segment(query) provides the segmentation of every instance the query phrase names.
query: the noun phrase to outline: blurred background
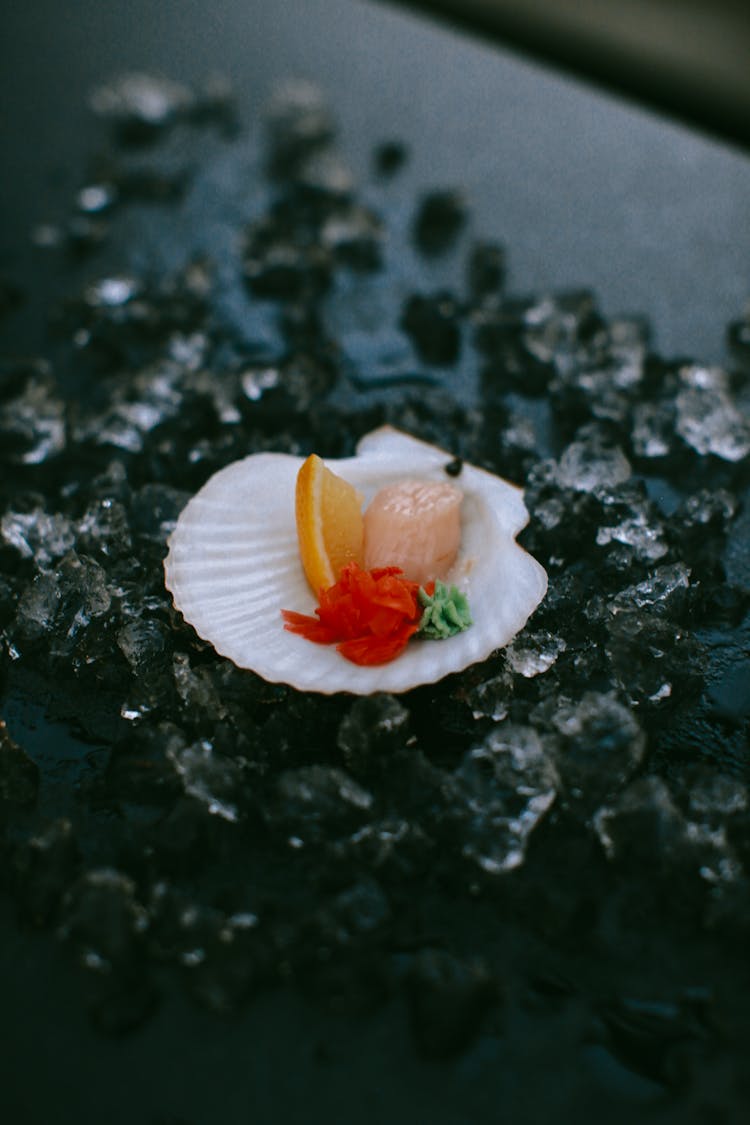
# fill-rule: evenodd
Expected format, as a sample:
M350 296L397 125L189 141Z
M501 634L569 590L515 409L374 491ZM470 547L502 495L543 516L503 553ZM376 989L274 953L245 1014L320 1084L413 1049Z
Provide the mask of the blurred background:
M750 148L750 3L746 0L402 0L402 4L420 9L498 40L744 147Z

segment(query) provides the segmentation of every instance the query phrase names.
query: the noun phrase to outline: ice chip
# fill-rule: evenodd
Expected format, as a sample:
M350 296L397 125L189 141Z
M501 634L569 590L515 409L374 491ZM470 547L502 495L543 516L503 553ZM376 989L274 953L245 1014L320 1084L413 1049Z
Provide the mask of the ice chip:
M634 387L640 384L643 378L650 334L649 324L642 317L620 317L610 321L608 327L608 350L615 367L614 382L623 389Z
M613 614L620 612L651 607L671 607L678 602L681 593L688 589L690 584L690 568L682 562L657 567L647 579L633 586L622 589L608 604L609 612Z
M686 443L701 455L712 454L727 462L740 462L750 453L750 421L737 407L730 394L728 376L718 368L686 367L679 371L683 385L675 400L677 413L676 430Z
M324 223L321 229L321 240L343 263L357 269L374 269L379 266L381 257L382 227L379 218L371 211L361 206L350 206L335 210Z
M109 611L112 599L105 572L94 560L70 552L60 562L55 571L39 573L20 598L17 613L17 628L22 638L34 641L48 634L55 638L55 651L63 651L76 643L78 633L85 629L93 619L101 617Z
M135 675L143 677L153 675L156 667L163 659L166 643L167 629L159 622L144 617L127 622L117 633L116 642Z
M639 704L644 702L659 703L670 700L695 698L700 688L705 667L705 654L701 646L682 626L669 617L672 607L678 608L682 589L678 586L671 596L675 602L647 604L642 608L627 609L622 601L617 603L607 622L608 635L605 644L606 655L611 663L615 679L633 702Z
M59 513L48 513L38 507L28 512L6 511L0 521L0 541L17 551L21 558L34 560L39 569L46 569L56 560L62 557L74 546L75 540L74 528L68 519Z
M92 283L85 289L83 297L85 303L95 309L103 308L108 309L115 309L130 301L141 292L141 284L135 276L128 274L123 274L104 277Z
M240 381L242 391L249 401L258 402L268 390L275 388L279 384L280 374L277 367L250 367L241 374Z
M669 549L661 526L650 521L645 511L640 511L630 516L613 525L601 526L596 532L596 543L600 546L606 546L614 542L620 543L633 549L634 556L644 561L652 562L664 557Z
M373 803L373 795L359 785L343 770L319 764L286 771L279 777L276 788L276 803L266 810L267 817L304 841L313 843L352 829L361 822Z
M324 95L319 87L308 81L300 79L292 79L279 84L275 89L266 110L266 137L269 170L278 177L294 175L315 151L327 145L335 135L335 123Z
M329 204L345 205L354 192L355 182L351 169L339 153L329 150L321 150L313 153L303 162L295 175L295 183L297 187Z
M209 668L191 668L189 657L183 653L175 653L173 660L173 675L176 689L184 705L214 719L223 719L226 715L226 709L220 698L212 681Z
M502 672L483 681L474 687L468 695L467 702L471 710L472 716L475 720L486 718L499 722L507 717L514 690L513 677L506 665Z
M634 453L638 457L649 459L667 457L672 451L675 418L671 404L639 402L634 405L632 413L631 439Z
M266 216L251 223L246 232L243 250L243 275L252 292L259 297L281 300L291 300L302 297L318 296L329 287L334 268L334 254L329 246L324 245L318 231L312 238L308 226L301 227L299 217L288 222L273 216Z
M524 316L523 341L528 352L544 365L553 365L562 376L578 373L581 366L595 358L604 358L600 346L605 342L603 337L597 330L602 327L593 295L588 290L571 290L547 297L529 307Z
M558 785L557 772L537 733L530 727L503 725L490 733L483 742L468 753L453 775L452 784L458 805L456 813L462 820L462 853L489 874L496 875L513 870L523 864L530 835L555 801Z
M511 671L526 678L532 678L548 671L567 647L565 639L545 631L533 633L525 632L505 650L506 660Z
M333 849L335 854L376 871L383 869L386 877L406 878L427 870L433 858L435 844L418 825L401 818L390 818L382 820L376 820L364 825L349 836L336 842Z
M106 866L88 871L77 880L65 897L59 934L61 938L75 947L82 963L100 973L110 973L115 969L127 967L134 960L137 945L148 926L148 915L136 897L136 888L132 878L119 871Z
M98 115L112 121L125 130L143 129L148 130L164 128L191 107L194 99L190 90L182 84L162 77L140 72L126 72L95 88L90 95L90 107Z
M187 746L181 745L178 738L169 740L166 750L167 757L172 763L182 782L185 792L204 805L209 813L230 822L237 822L240 817L238 801L242 783L242 772L240 766L231 759L216 752L209 740L204 739Z
M340 725L336 744L353 767L367 768L376 767L393 752L404 745L408 736L409 713L406 707L392 695L380 693L355 700Z
M727 525L737 511L737 499L725 489L701 489L687 497L677 510L675 517L683 531L696 532L702 537L714 527L721 531L725 530Z
M132 500L131 516L133 529L137 534L154 543L165 544L176 524L178 516L189 499L189 494L167 485L155 484L146 484L134 494Z
M560 700L550 717L551 726L560 739L556 760L568 806L584 818L590 817L604 801L621 790L634 774L642 760L646 744L645 735L633 713L611 693L590 692L577 701Z
M654 863L663 869L669 860L682 845L686 830L686 824L664 781L656 776L648 776L635 781L624 790L612 804L600 807L593 819L593 826L609 860L638 868Z
M64 401L58 396L56 382L44 364L38 364L29 369L19 393L0 404L0 464L4 459L13 464L38 465L63 452L66 446L66 414Z
M78 210L86 214L100 214L109 210L117 201L118 195L116 185L107 182L86 184L79 190L76 196L76 203Z
M694 821L712 828L718 828L725 823L728 818L744 812L748 809L749 800L746 786L737 778L725 773L717 773L712 770L692 775L686 792L687 804L687 815Z
M91 502L78 524L79 543L85 552L106 558L117 559L127 556L132 552L132 538L128 518L124 505L117 500L110 497L105 497Z
M557 473L560 485L576 491L589 492L599 488L612 488L628 480L631 474L631 466L622 450L616 446L608 446L595 437L593 440L576 441L567 446L560 459Z

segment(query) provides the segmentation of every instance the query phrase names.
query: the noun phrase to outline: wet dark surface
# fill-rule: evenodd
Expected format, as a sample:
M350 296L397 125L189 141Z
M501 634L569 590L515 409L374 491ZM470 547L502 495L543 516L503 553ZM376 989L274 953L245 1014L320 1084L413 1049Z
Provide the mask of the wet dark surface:
M22 79L3 143L17 158L3 218L0 397L0 683L0 832L4 1047L0 1073L10 1122L259 1121L493 1121L506 1111L514 1120L739 1122L748 1107L747 933L750 920L748 454L747 231L738 221L750 193L748 162L514 62L366 6L330 3L312 17L219 6L208 41L168 5L119 38L123 12L86 12L101 51L83 61L86 26L15 14L16 44L39 68ZM187 498L218 468L256 449L348 455L361 435L386 420L524 485L532 520L522 540L549 570L550 592L521 637L481 666L401 697L322 698L267 684L219 659L173 611L161 577L166 538ZM124 68L170 75L121 80ZM431 98L403 101L408 83ZM223 62L231 82L205 78Z

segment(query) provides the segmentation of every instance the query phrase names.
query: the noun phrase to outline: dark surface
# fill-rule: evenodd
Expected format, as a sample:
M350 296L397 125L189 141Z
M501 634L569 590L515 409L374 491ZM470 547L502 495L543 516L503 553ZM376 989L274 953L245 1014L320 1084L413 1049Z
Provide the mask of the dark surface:
M63 19L54 5L31 4L5 17L0 78L4 167L0 270L18 281L30 298L4 320L6 354L44 351L46 304L104 272L101 257L73 264L29 247L28 230L39 222L64 221L88 160L103 140L84 108L88 89L117 69L142 67L194 82L217 68L232 77L244 131L235 141L203 138L193 153L196 189L176 211L145 207L114 222L104 261L173 269L197 251L211 252L229 273L237 269L236 228L261 211L267 196L257 157L258 110L274 79L300 74L321 83L341 124L341 149L365 181L375 145L395 137L409 145L409 160L393 185L369 183L368 194L386 212L393 251L374 315L392 319L407 293L461 285L464 259L458 253L433 261L406 250L415 198L428 188L461 188L469 202L469 234L504 242L512 291L537 293L584 285L596 291L604 315L643 311L653 323L655 348L664 355L722 360L726 322L738 318L748 297L750 161L488 49L365 4L213 4L209 20L199 4L79 5ZM0 961L3 967L0 1103L10 1124L148 1121L149 1125L197 1125L213 1121L446 1123L536 1119L683 1122L742 1120L748 1094L719 1048L702 1059L687 1105L681 1081L665 1080L651 1054L660 1035L632 1033L618 1056L591 1035L591 1009L621 1017L614 997L631 994L656 1000L668 989L661 1015L688 1041L747 1043L744 1003L730 972L714 974L717 949L675 918L663 938L618 945L615 918L597 958L566 946L559 969L538 929L532 940L511 924L497 949L496 903L449 883L425 907L424 928L433 923L463 956L486 955L514 969L503 977L504 1000L466 1049L439 1062L416 1053L406 1011L419 1010L421 982L434 968L421 961L410 987L367 1016L327 1012L325 1004L275 985L238 1013L221 1018L188 1002L165 973L162 1001L152 1018L122 1038L108 1038L90 1026L84 1002L88 985L49 935L21 925L6 897L2 898ZM12 733L45 768L40 815L76 811L78 784L100 771L107 736L79 741L64 724L48 724L27 698L8 697L2 712ZM731 662L721 665L721 641L713 680L714 704L728 713L731 732L716 752L735 777L747 779L745 713L738 709ZM355 288L338 293L328 312L353 355L362 313ZM699 1006L708 980L724 1023L719 1029L674 1007ZM254 315L229 282L222 289L222 315L232 324ZM732 554L734 579L747 587L745 542L737 536ZM456 378L458 397L471 400L473 368L464 362ZM109 860L105 833L101 863ZM462 1004L474 993L459 989Z
M744 0L600 0L596 4L565 0L412 0L411 5L434 17L467 28L602 87L739 146L747 152L750 147L750 81L746 64L750 46L750 21Z
M5 17L0 78L4 163L2 221L8 224L4 245L23 245L29 223L59 214L64 187L72 187L91 148L83 105L91 85L121 68L153 70L195 81L218 69L231 77L246 115L257 110L274 78L296 75L321 81L336 107L346 153L362 168L376 140L403 136L414 150L399 185L406 199L418 188L460 184L469 195L475 229L511 243L511 283L518 292L584 285L596 291L606 314L646 309L654 326L656 347L664 354L688 353L708 362L722 356L724 325L742 310L746 297L750 233L747 222L750 162L731 151L467 39L443 33L412 19L357 3L285 4L279 11L265 4L215 4L208 19L201 4L78 5L62 19L55 4L16 5Z

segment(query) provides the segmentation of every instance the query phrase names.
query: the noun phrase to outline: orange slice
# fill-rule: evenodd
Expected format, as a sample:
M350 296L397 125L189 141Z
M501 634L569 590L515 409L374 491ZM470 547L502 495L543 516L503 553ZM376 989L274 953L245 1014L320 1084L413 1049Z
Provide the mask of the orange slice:
M353 486L329 470L318 455L312 454L305 460L298 473L296 487L296 522L301 560L308 582L316 595L338 582L342 567L351 562L363 563L363 519L361 509L363 497Z

